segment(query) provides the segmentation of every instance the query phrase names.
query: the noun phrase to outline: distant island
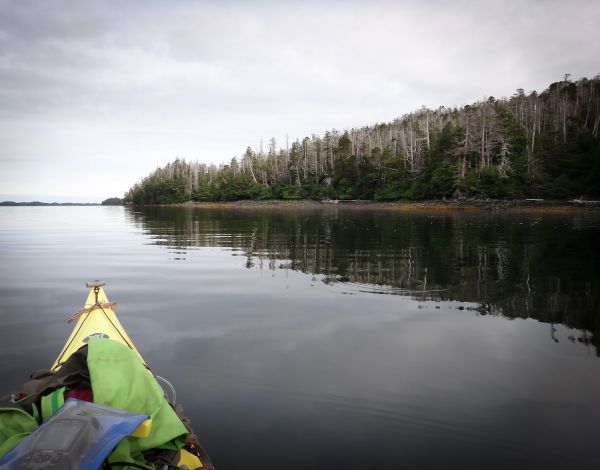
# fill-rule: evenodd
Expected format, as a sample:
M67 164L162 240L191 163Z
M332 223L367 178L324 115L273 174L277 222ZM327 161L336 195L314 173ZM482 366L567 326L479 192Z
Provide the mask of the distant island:
M119 206L124 204L123 199L116 197L111 197L113 198L109 198L102 201L101 205L106 206L106 205L113 206Z
M26 202L4 201L0 202L0 206L97 206L101 204L95 203L74 203L70 202L64 203L53 202L49 203L37 201Z
M5 201L0 202L0 206L97 206L102 205L104 206L109 205L113 206L118 205L123 205L123 199L115 197L103 200L101 203L88 203L66 202L67 203L50 202L50 203L38 201L25 202Z
M567 74L563 80L553 83L541 93L518 90L509 98L489 98L458 108L421 109L390 122L343 131L331 130L320 136L313 135L280 147L271 138L266 149L253 150L249 146L241 158L233 158L229 164L210 165L178 159L156 170L131 188L125 195L125 204L170 204L191 201L205 201L330 199L335 200L372 200L379 201L474 198L479 199L599 199L600 192L600 76L571 81Z

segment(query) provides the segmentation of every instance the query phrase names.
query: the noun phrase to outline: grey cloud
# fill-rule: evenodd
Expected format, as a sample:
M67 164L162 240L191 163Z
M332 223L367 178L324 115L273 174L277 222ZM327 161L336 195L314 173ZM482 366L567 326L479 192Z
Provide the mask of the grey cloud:
M600 14L600 5L593 1L557 2L513 1L405 2L287 2L101 1L67 2L63 0L19 1L0 0L0 147L0 159L31 155L78 156L83 159L102 153L116 160L127 160L135 171L153 169L142 162L166 162L177 154L217 162L227 160L245 148L273 135L281 142L286 133L293 138L335 127L339 129L389 120L424 105L432 107L461 105L488 95L509 95L518 87L539 90L568 72L575 77L599 73L600 44L594 19ZM9 127L24 137L35 129L35 143L20 144L7 134ZM75 133L73 123L95 131ZM56 133L72 137L57 140ZM142 175L131 173L132 182ZM143 129L143 140L136 130Z

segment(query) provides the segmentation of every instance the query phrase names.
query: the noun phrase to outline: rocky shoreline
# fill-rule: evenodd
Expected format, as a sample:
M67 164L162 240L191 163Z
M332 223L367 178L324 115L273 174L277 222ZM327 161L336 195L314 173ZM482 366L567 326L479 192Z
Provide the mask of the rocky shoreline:
M536 199L510 200L447 199L447 200L405 201L393 201L387 202L363 200L325 200L321 201L305 200L268 200L264 201L246 200L223 202L204 202L190 201L169 206L225 209L229 208L242 209L264 208L299 209L327 208L344 209L369 209L403 211L409 212L428 211L521 211L540 212L566 212L575 210L596 211L600 209L600 201L585 201L581 200L561 201L556 201Z

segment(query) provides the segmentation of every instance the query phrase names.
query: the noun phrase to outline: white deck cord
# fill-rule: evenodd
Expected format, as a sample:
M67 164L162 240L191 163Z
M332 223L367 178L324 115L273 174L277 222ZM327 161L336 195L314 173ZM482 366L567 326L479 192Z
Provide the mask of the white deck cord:
M176 391L174 387L167 379L157 375L155 375L155 377L159 382L163 382L164 384L168 385L172 393L172 396L169 401L174 405L176 405Z

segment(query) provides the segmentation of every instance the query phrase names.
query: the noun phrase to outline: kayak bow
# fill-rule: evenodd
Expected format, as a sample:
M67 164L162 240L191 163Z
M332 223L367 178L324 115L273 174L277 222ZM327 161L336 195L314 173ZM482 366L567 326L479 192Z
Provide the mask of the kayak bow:
M77 322L71 334L61 352L51 367L52 370L58 370L63 363L76 351L86 344L91 336L115 340L127 346L135 352L143 364L148 366L121 324L115 314L113 308L115 304L109 302L104 290L105 283L97 280L86 285L90 290L83 309L72 316L69 320L77 318Z
M54 371L58 371L71 355L87 344L91 337L96 337L117 341L132 349L155 380L160 379L172 387L169 382L153 374L131 339L119 321L114 311L115 304L109 301L103 288L105 283L97 280L85 284L90 290L83 309L76 313L67 320L69 322L77 319L77 323L59 355L50 368ZM214 470L209 457L190 430L192 436L180 451L180 457L177 466L181 468Z

